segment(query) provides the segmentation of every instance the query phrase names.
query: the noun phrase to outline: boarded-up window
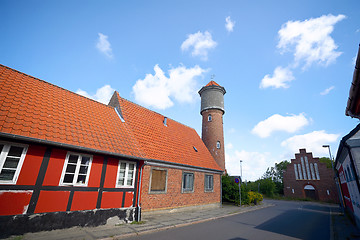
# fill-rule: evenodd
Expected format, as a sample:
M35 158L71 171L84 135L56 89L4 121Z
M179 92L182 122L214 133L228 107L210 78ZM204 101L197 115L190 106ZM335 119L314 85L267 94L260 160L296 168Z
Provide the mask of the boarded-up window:
M151 183L150 192L166 192L166 185L167 171L162 169L152 169L151 178Z

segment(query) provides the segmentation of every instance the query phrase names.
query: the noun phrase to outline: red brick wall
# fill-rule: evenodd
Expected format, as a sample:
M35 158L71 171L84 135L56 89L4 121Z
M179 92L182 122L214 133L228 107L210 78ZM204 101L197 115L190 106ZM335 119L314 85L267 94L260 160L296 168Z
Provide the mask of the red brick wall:
M150 166L145 166L143 170L142 182L141 191L141 206L143 210L166 209L188 206L202 205L214 203L220 203L220 174L213 174L214 184L214 192L205 192L204 183L205 173L201 172L191 171L184 171L194 173L194 191L190 193L182 193L182 175L184 170L169 168L159 168L162 169L167 169L167 189L166 193L149 193L149 188L151 171L152 167Z
M225 156L224 145L223 122L223 111L216 109L209 109L211 110L206 110L202 112L203 119L202 122L202 139L209 151L212 155L222 170L225 170ZM216 142L220 141L221 145L220 149L217 149ZM208 121L208 117L211 113L212 121Z
M305 149L300 149L300 153L295 154L295 159L291 159L291 163L287 166L287 170L284 173L284 196L288 197L301 198L306 198L304 187L307 185L311 185L315 188L315 192L318 200L322 201L326 201L339 202L334 178L334 173L332 169L327 168L325 163L321 163L318 158L313 158L312 153L306 153ZM307 156L309 163L317 163L319 172L320 180L296 180L294 168L294 164L301 164L301 157L305 157L303 156ZM327 194L327 190L329 190L329 195ZM293 194L292 189L295 189Z

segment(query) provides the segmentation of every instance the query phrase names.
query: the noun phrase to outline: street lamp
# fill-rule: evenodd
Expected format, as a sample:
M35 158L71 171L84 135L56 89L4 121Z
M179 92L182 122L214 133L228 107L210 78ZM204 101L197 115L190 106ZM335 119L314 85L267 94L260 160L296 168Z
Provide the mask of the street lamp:
M240 175L242 181L242 164L243 160L240 160Z
M332 168L334 169L333 163L333 159L331 153L330 146L328 145L324 145L321 147L328 148L330 157L331 165L332 163Z
M244 161L240 160L240 174L239 189L240 203L240 208L241 206L241 189L242 175L242 162Z
M333 163L332 154L331 156L330 146L328 145L324 145L321 147L327 148L329 149L329 153L332 166L334 174L334 179L336 186L339 198L341 199L339 204L342 211L343 211L344 204L342 200L344 198L340 197L342 198L339 197L342 196L342 193L340 189L339 182L339 178L336 173Z

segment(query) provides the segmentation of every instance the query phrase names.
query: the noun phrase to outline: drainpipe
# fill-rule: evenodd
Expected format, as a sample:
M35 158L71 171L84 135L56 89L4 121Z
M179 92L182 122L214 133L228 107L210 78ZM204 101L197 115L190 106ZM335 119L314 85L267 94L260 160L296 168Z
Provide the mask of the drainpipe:
M144 161L144 164L141 166L140 171L140 176L138 188L138 199L137 204L138 212L136 221L141 221L141 212L140 199L141 191L142 175L142 171L145 165L147 165L147 161Z

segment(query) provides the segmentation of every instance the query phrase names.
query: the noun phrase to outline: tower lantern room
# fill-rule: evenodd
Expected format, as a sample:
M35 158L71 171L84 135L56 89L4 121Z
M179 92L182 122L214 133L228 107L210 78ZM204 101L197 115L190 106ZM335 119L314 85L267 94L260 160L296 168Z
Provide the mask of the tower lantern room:
M205 144L212 155L220 167L225 171L225 156L224 145L223 122L223 114L225 113L224 106L224 94L226 93L225 88L221 86L214 81L210 81L207 85L201 88L198 93L200 94L201 100L201 108L200 113L202 116L202 139Z

